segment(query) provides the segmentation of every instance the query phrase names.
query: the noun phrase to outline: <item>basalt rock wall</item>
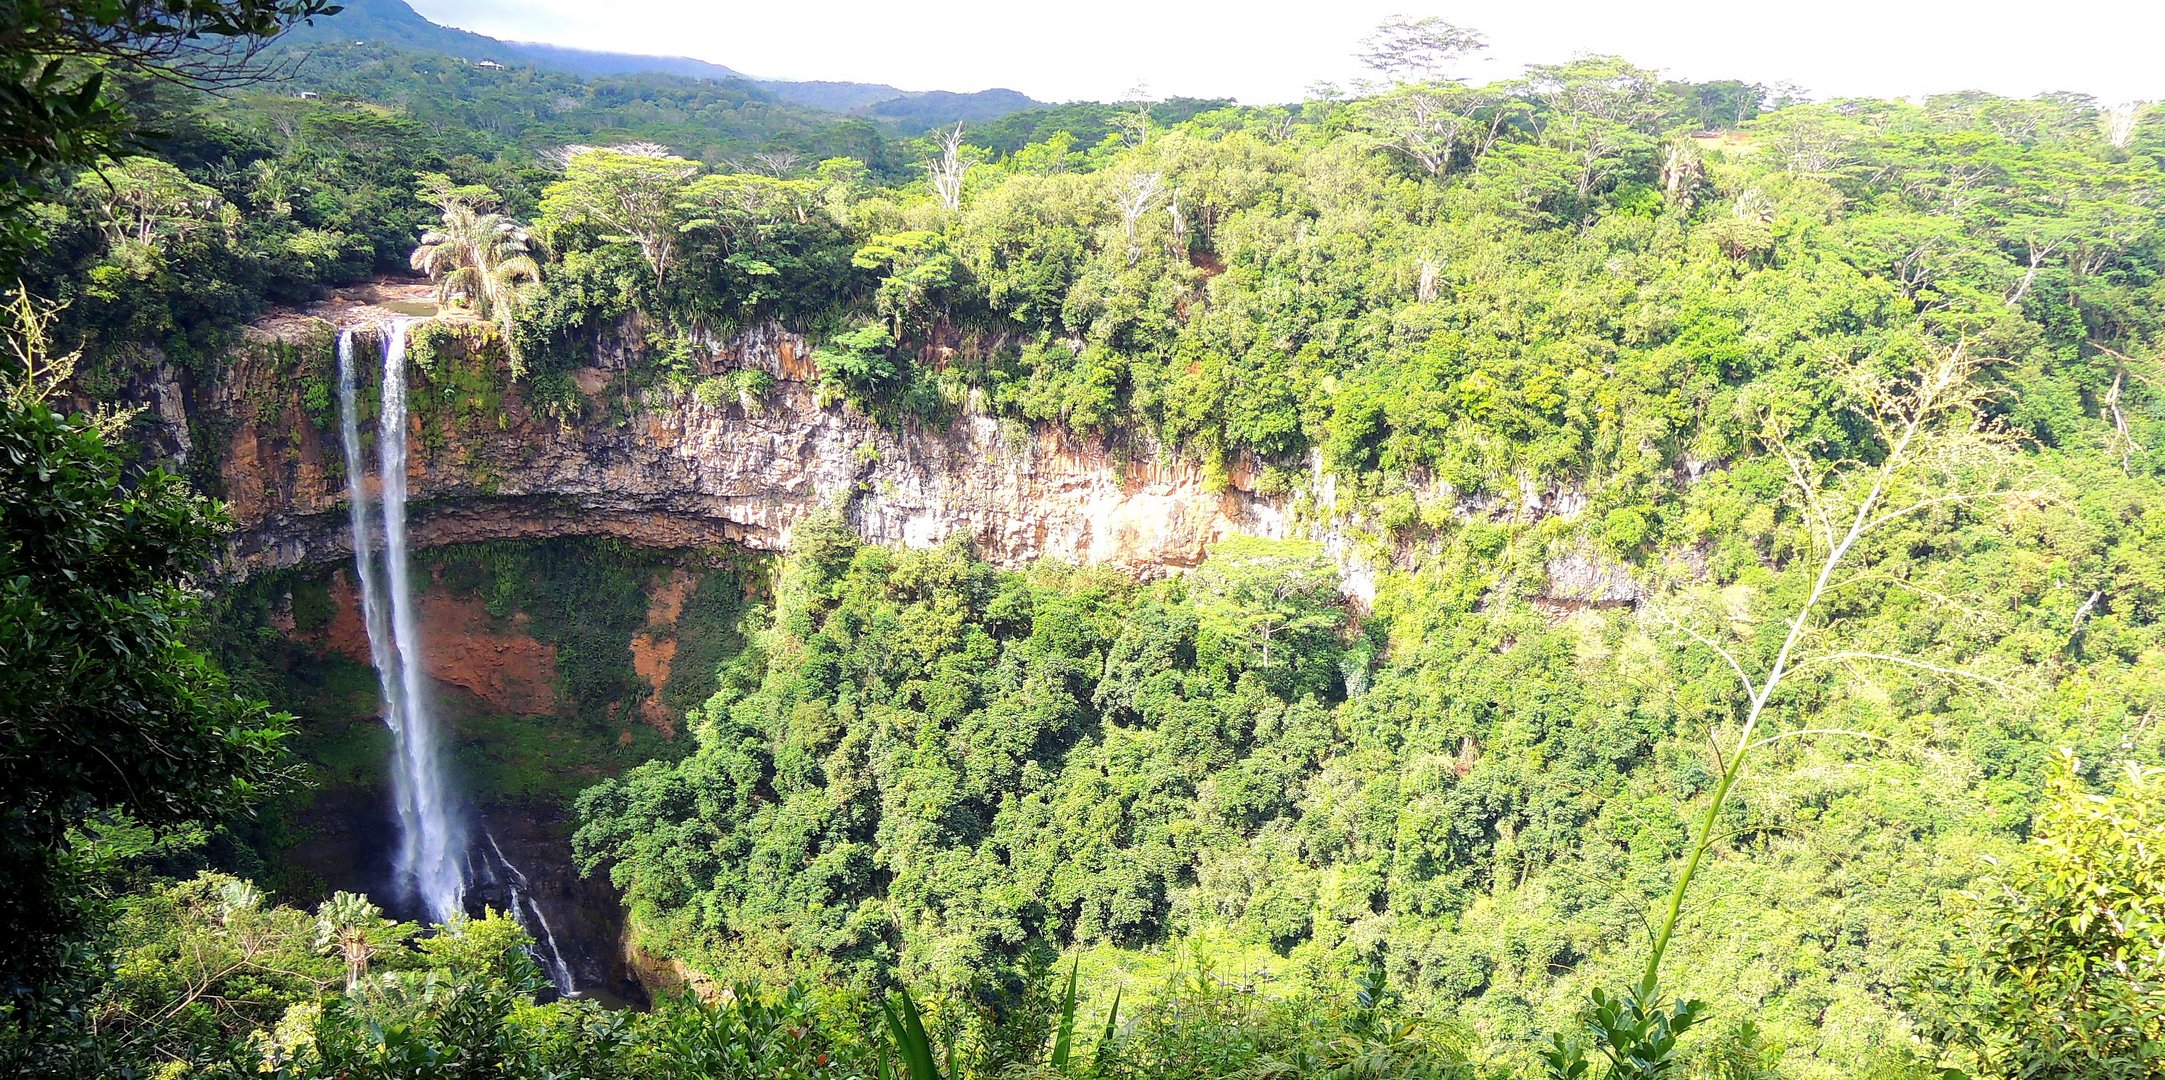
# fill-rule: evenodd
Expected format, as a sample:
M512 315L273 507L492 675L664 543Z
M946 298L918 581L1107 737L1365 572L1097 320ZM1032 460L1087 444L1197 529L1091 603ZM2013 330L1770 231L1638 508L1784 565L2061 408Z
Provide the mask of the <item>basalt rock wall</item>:
M820 401L808 346L797 334L769 325L714 344L697 360L702 378L750 367L773 375L773 386L748 400L656 384L638 388L623 349L604 349L575 374L576 400L562 391L544 407L532 385L490 374L487 392L474 396L441 371L414 375L409 476L413 541L420 547L535 536L600 535L671 549L734 543L758 550L783 550L795 525L822 507L839 506L867 541L923 547L963 535L989 560L1009 566L1048 556L1150 576L1197 564L1210 543L1228 534L1284 536L1287 517L1279 501L1252 492L1240 470L1223 490L1210 490L1200 468L1149 448L1122 451L1071 435L968 413L947 424L883 427L844 403ZM178 457L226 499L239 526L230 544L231 570L242 573L351 557L335 415L326 409L334 321L290 315L252 330L249 344L215 375L193 383L163 372L139 396L157 405L141 421L156 428L148 442ZM432 335L437 350L475 349L464 361L483 364L485 329L469 322ZM381 373L377 341L369 331L356 341L356 366L365 391ZM346 325L369 324L366 309L334 313Z

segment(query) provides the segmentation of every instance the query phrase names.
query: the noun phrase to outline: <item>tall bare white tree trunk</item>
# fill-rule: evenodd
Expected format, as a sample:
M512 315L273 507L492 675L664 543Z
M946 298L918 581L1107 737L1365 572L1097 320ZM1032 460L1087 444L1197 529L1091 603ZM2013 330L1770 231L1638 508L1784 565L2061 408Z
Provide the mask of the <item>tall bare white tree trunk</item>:
M953 129L942 134L940 155L936 160L927 164L929 178L936 196L943 207L951 211L958 209L969 164L962 152L964 125L958 122Z
M1139 233L1140 220L1154 208L1163 190L1163 177L1160 172L1130 174L1115 192L1115 203L1121 215L1124 235L1128 245L1127 265L1134 266L1139 261L1142 249Z
M2137 122L2142 112L2150 105L2146 102L2136 101L2101 110L2100 120L2107 141L2112 148L2123 149L2129 145Z

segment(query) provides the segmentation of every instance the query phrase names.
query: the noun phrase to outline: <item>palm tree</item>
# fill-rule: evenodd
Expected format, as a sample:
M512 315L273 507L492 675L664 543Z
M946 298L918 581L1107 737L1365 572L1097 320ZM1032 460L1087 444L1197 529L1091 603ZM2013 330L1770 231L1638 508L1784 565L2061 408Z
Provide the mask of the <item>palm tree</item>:
M230 928L239 920L261 909L263 899L262 892L251 882L239 878L222 882L218 891L220 922Z
M377 939L392 924L375 905L362 895L341 891L319 906L317 914L317 947L321 952L340 954L346 965L346 988L349 993L366 977Z
M464 199L446 198L442 203L442 224L424 232L409 261L413 268L428 274L436 283L439 304L465 303L481 318L494 320L502 332L515 374L524 373L513 332L524 285L539 282L541 276L526 227L500 214L484 212Z

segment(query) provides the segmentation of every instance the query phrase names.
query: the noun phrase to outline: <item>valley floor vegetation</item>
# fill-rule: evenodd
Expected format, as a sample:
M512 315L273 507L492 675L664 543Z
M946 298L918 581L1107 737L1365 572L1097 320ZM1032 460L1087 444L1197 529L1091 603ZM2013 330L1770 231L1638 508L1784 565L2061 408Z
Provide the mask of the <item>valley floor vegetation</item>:
M2152 1077L2165 1075L2165 632L2165 331L2165 113L2064 95L1802 102L1744 83L1677 84L1615 57L1586 57L1480 87L1446 77L1480 37L1432 20L1394 22L1374 40L1375 83L1284 107L1070 106L907 138L772 107L741 85L727 145L674 144L718 92L695 83L531 81L571 104L548 124L494 104L438 122L474 83L404 60L309 100L254 88L214 102L39 9L7 16L42 53L114 66L13 72L64 139L5 160L8 259L20 275L0 448L0 788L7 790L0 1063L23 1075L1106 1077ZM963 542L904 552L859 543L846 505L800 526L763 599L743 610L671 752L578 794L576 857L624 890L635 946L694 992L637 1015L544 996L521 929L502 916L403 926L351 893L289 904L246 881L245 809L290 779L286 718L219 673L189 580L214 557L219 512L180 477L126 457L128 413L65 414L125 400L157 368L213 376L247 318L380 273L428 273L481 366L460 384L417 337L429 423L475 423L510 382L569 424L601 423L573 379L602 346L628 346L617 408L759 407L772 376L719 363L718 340L775 321L811 334L820 400L896 427L983 417L1100 437L1122 457L1199 462L1213 485L1280 499L1305 541L1226 540L1194 572L1152 583L1070 566L990 567ZM239 0L133 9L138 40L261 37L323 5Z

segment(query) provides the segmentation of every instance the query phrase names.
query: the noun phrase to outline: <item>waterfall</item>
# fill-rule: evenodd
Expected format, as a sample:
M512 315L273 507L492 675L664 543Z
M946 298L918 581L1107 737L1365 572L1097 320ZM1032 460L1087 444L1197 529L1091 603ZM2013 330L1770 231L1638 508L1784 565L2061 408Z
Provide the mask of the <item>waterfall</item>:
M338 395L356 573L370 652L394 745L392 786L400 830L393 880L402 897L419 903L433 922L442 923L464 914L470 844L460 805L451 792L429 699L410 573L406 515L407 467L406 342L412 320L395 320L382 327L382 380L377 432L383 567L379 578L357 413L353 329L342 330L337 341ZM483 832L509 893L509 913L536 936L535 954L561 993L576 993L574 977L525 876L503 854L493 836ZM479 872L493 883L500 878L485 858Z
M394 320L384 330L382 404L377 428L385 557L392 637L396 653L400 707L392 710L397 762L394 772L404 777L398 867L401 878L410 883L434 921L442 922L463 910L465 844L459 810L448 789L426 686L422 647L414 611L406 530L407 430L405 355L410 320Z
M484 830L483 836L488 846L487 856L493 856L495 866L500 866L506 875L500 880L507 890L511 914L536 937L533 953L559 991L568 996L578 993L575 977L564 957L544 911L532 893L529 880L504 854L493 834ZM493 879L497 876L485 856L482 862L482 872Z
M337 340L338 390L342 444L349 501L349 518L355 556L355 568L371 662L377 678L386 724L396 731L402 708L395 659L375 565L374 542L369 521L364 465L357 415L353 351L355 332L350 328L341 331ZM403 833L413 829L406 812L412 801L407 792L407 776L403 769L394 769L392 779ZM401 874L397 886L403 891L410 891L410 885Z
M354 330L344 330L338 339L339 397L356 571L371 654L384 704L384 720L394 735L393 792L400 829L394 881L402 896L419 902L431 920L441 922L463 911L463 828L445 776L434 721L428 707L421 647L411 587L406 529L406 459L405 344L410 322L401 319L382 328L382 384L377 433L384 568L379 580L355 403Z

